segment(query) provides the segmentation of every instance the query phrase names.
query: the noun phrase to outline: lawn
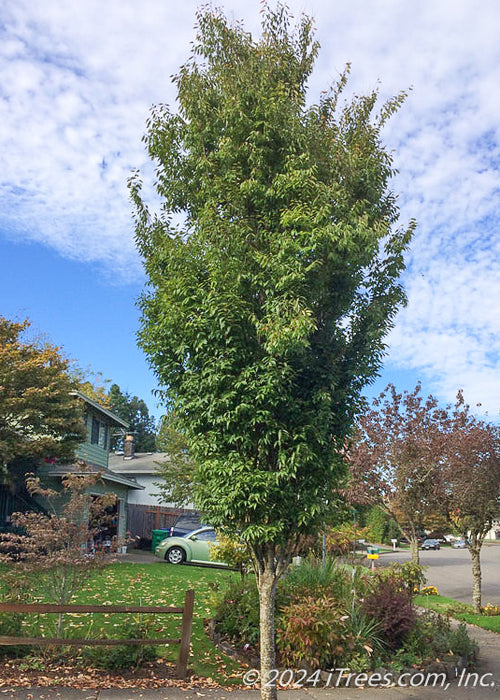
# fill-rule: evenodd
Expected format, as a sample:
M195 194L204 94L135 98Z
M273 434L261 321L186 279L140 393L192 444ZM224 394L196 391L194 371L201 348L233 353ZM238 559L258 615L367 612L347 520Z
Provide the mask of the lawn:
M74 599L74 603L99 605L119 604L183 606L185 592L189 587L195 591L195 600L192 633L192 653L189 664L196 675L211 678L221 683L241 682L241 665L232 658L224 655L214 646L205 634L203 619L211 617L214 592L239 574L222 569L188 566L173 566L159 562L151 564L117 563L106 567L101 574L94 576ZM120 627L126 622L137 622L140 615L102 614L65 614L65 635L69 637L121 637ZM181 615L145 616L153 625L152 637L180 637ZM56 615L28 615L25 624L25 634L55 636ZM175 664L179 646L158 647L159 653L167 661Z
M460 603L453 599L439 595L435 596L417 595L414 600L416 604L425 608L434 610L441 613L450 615L456 619L479 627L493 632L500 633L500 615L490 616L478 614L473 612L472 605L468 604Z

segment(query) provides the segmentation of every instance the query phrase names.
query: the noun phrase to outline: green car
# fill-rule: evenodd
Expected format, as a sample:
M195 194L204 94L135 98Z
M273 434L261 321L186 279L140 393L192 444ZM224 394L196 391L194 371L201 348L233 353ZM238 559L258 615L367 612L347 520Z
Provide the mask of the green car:
M227 562L218 562L210 560L210 549L211 545L216 543L217 539L215 530L210 527L204 527L193 531L181 537L168 537L161 541L156 547L154 553L156 557L163 559L172 564L180 564L185 562L194 563L208 563L215 564L219 566L228 566Z

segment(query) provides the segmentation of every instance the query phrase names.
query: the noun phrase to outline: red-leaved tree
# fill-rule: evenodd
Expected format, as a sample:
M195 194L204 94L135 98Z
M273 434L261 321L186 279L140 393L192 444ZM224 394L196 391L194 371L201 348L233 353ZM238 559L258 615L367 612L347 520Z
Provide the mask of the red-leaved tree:
M447 457L445 470L447 509L449 520L466 541L471 556L473 580L472 600L475 612L481 612L481 575L480 552L486 535L491 528L494 520L499 514L500 472L500 431L498 427L477 419L470 412L469 406L465 403L459 391L454 409L451 414L447 439Z
M413 391L398 393L391 383L359 418L356 431L347 449L347 459L350 470L350 483L348 489L348 498L351 502L378 504L397 521L411 545L412 561L419 563L418 538L427 519L444 506L444 480L443 467L445 459L448 421L447 411L438 406L437 400L431 396L425 399L421 394L421 386L419 382Z

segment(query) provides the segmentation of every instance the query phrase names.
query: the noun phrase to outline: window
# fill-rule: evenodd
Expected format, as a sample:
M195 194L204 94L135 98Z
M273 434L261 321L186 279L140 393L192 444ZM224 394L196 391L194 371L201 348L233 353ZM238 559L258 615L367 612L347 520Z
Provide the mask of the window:
M99 445L104 449L108 449L108 427L105 423L100 423L100 432Z
M195 535L198 541L206 541L215 542L216 540L216 534L214 530L208 530Z
M100 423L99 422L95 417L92 417L91 436L91 444L99 444Z

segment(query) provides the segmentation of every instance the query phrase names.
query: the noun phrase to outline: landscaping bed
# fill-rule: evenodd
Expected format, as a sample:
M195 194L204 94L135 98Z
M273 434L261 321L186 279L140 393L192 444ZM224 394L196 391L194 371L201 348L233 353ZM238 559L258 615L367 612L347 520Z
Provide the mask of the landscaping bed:
M367 680L375 675L387 674L396 682L400 674L424 670L434 673L443 673L449 678L455 678L461 670L474 662L478 646L469 638L464 624L454 629L447 618L431 611L419 612L413 602L413 590L424 581L421 568L410 564L393 566L373 574L364 567L349 567L330 560L324 568L321 563L307 562L291 571L278 585L276 614L278 665L283 669L304 669L310 674L319 673L317 686L329 682L328 669L343 667L354 673L366 674ZM254 667L258 666L258 598L255 584L251 578L243 582L234 580L226 591L221 591L214 617L208 628L212 640L226 653L234 653L236 657Z

